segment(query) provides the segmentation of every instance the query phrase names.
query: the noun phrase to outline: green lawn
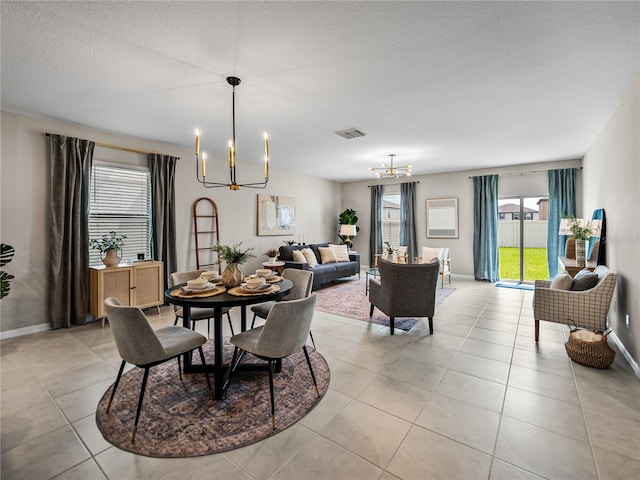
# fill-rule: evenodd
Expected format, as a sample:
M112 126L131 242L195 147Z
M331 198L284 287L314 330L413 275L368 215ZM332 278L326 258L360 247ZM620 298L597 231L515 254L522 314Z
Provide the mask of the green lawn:
M537 279L548 279L548 275L547 256L545 248L524 248L525 259L524 280L529 281L533 281ZM513 247L499 247L499 261L500 279L518 280L520 276L519 269L519 248Z

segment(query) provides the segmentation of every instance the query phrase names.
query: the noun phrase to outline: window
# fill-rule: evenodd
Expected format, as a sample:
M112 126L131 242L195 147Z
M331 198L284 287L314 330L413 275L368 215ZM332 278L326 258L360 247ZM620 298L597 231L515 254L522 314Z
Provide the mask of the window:
M401 210L400 193L385 193L383 196L383 221L382 230L383 242L388 241L392 246L396 246L400 244L399 238L400 234L400 218Z
M144 252L146 258L150 258L151 243L150 239L151 231L150 175L147 168L93 162L91 177L89 217L89 238L99 238L113 230L126 237L121 259L135 259L138 253ZM101 260L101 253L96 250L89 250L90 256L90 264L99 264Z

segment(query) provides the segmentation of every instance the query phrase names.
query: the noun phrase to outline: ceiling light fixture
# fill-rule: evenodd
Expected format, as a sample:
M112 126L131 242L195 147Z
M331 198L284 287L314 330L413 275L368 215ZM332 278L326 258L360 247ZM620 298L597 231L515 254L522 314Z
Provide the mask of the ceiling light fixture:
M389 154L390 160L390 164L383 163L381 167L369 167L369 171L375 172L378 178L398 178L412 175L411 174L412 165L407 165L396 167L394 165L394 160L395 154Z
M196 174L197 180L207 188L227 187L231 190L238 190L242 187L265 189L269 178L268 166L269 158L269 139L267 131L264 134L264 146L265 150L264 163L264 180L261 182L238 184L236 177L236 151L237 153L236 140L235 107L235 87L241 83L241 79L231 76L226 79L233 89L232 96L232 137L228 143L228 156L230 176L230 183L225 183L208 181L206 178L206 161L207 157L204 151L200 156L200 128L196 129L196 142L195 147L196 169Z

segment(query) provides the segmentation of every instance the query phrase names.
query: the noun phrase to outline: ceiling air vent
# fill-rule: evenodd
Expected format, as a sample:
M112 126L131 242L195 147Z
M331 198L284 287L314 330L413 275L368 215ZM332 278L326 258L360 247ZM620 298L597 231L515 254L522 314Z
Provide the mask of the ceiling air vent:
M356 128L349 128L351 129L347 129L340 131L335 132L335 133L343 138L348 139L356 138L365 136L365 133L360 130Z

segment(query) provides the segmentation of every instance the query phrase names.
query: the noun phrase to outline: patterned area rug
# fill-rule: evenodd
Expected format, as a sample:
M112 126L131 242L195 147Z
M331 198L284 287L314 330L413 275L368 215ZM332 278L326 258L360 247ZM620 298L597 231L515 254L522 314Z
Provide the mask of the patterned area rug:
M225 399L218 401L211 400L203 374L185 374L179 379L176 359L151 368L137 432L135 445L130 442L143 373L143 369L135 368L123 375L108 415L106 409L113 385L105 392L99 403L96 414L96 422L105 439L122 450L151 457L191 457L227 451L260 441L291 426L311 411L326 393L330 378L329 368L323 356L311 348L308 349L321 396L316 394L303 351L282 360L282 372L274 374L276 417L276 430L272 430L268 378L268 371L237 371L234 375ZM205 358L213 361L213 346L211 340L204 345ZM234 348L225 341L225 361L230 362ZM247 355L244 363L259 360ZM194 361L198 356L196 351Z
M363 273L361 279L356 278L340 280L334 284L317 291L318 297L316 306L317 310L382 325L389 326L389 318L376 308L372 318L369 317L370 307L368 296L365 292L365 276ZM407 331L411 329L420 319L413 317L402 318L395 318L395 327ZM455 288L447 287L443 289L439 287L436 290L436 306L453 292Z

